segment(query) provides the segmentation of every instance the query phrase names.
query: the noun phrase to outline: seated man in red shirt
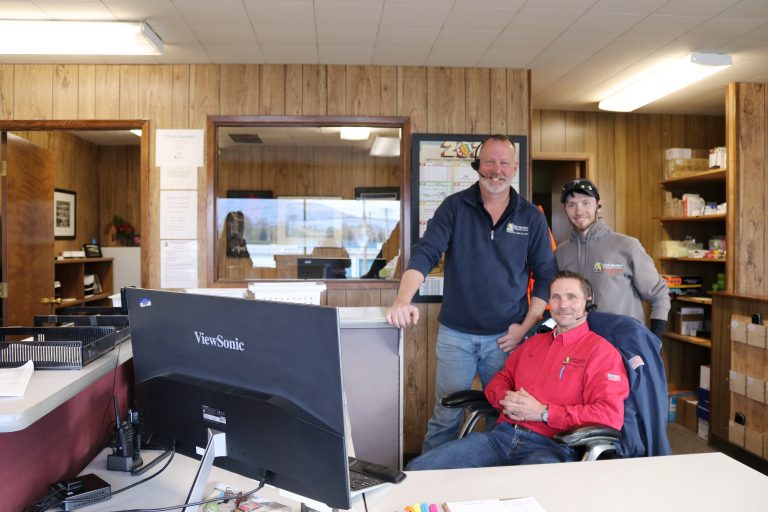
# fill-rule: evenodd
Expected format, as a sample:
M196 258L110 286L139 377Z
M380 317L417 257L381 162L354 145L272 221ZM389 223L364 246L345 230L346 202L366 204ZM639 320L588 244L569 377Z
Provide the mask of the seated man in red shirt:
M549 301L552 317L558 325L553 331L533 336L511 353L503 369L496 374L485 388L486 398L501 413L496 426L489 432L473 433L464 438L446 443L415 458L408 465L407 470L462 468L575 461L578 457L573 448L565 447L552 439L557 433L587 424L600 424L621 430L624 417L624 403L629 391L627 376L621 356L612 344L590 330L586 320L591 287L586 279L576 272L560 271L551 282Z

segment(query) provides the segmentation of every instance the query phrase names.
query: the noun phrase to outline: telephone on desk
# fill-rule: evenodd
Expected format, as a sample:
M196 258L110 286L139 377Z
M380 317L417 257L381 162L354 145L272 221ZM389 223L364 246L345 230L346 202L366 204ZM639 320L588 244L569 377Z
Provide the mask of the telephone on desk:
M400 471L381 464L377 464L352 457L348 457L349 467L350 471L362 473L381 480L388 483L398 483L406 477L406 474Z

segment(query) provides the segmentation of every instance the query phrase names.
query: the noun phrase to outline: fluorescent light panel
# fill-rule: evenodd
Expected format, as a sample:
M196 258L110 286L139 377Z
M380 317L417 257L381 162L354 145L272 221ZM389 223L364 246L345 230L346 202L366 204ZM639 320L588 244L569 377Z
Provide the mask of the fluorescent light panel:
M375 138L369 154L372 156L386 157L400 156L400 141L399 137L391 137L377 136Z
M343 140L367 140L369 137L372 130L370 127L348 126L341 126L340 129L340 138Z
M656 70L622 90L600 101L598 106L602 110L625 112L630 112L716 73L733 65L730 55L699 53L692 53L684 58Z
M39 54L60 55L161 55L163 51L163 42L145 22L56 21L34 20L0 20L0 54L17 55L35 55Z

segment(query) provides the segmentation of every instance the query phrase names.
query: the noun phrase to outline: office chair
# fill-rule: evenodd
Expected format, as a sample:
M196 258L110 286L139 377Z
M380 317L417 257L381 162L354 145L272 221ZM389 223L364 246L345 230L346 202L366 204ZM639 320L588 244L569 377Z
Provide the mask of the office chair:
M630 391L624 405L624 423L621 431L599 425L587 425L558 434L554 439L570 447L584 447L583 461L595 460L608 454L620 458L655 456L672 454L666 434L668 398L666 375L661 355L661 341L639 321L630 317L599 312L592 312L587 319L591 330L603 337L614 345L622 355L628 376ZM463 390L444 397L441 402L444 407L463 407L469 412L459 434L460 439L471 432L481 417L491 418L498 417L498 412L487 401L483 392L478 390ZM547 332L554 327L540 324L534 332Z

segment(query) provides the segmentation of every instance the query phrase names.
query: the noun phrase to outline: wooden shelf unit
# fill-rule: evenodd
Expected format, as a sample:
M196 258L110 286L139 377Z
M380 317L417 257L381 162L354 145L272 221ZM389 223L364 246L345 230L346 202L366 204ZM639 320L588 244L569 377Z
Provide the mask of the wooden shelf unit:
M71 259L55 260L55 279L61 283L61 292L62 302L56 305L56 310L71 306L81 306L86 304L96 306L110 306L109 296L113 294L113 258L73 258ZM84 292L84 276L91 274L96 275L102 288L102 292L86 298Z
M710 364L712 340L704 337L683 335L668 331L664 336L663 354L667 368L670 389L696 389L699 382L699 366ZM714 236L726 236L726 214L700 216L662 216L658 218L662 228L662 240L684 240L688 235L706 247L709 239ZM707 201L726 202L727 171L723 169L715 169L686 176L662 180L661 187L663 191L671 191L675 197L681 197L683 193L698 193ZM710 258L670 257L660 257L661 272L665 274L697 276L701 276L704 292L711 290L713 284L717 282L718 274L726 272L727 258L715 259ZM669 318L670 329L673 330L677 312L683 307L703 307L705 322L711 321L711 297L700 297L680 296L673 300Z

